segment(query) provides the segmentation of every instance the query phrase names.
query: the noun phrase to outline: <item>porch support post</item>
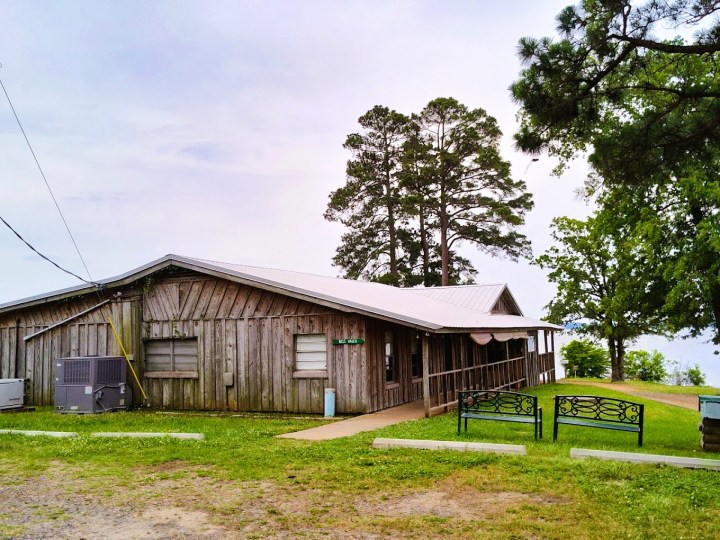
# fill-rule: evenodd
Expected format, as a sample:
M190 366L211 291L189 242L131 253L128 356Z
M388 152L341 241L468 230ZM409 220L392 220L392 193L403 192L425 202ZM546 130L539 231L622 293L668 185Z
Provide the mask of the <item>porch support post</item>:
M430 417L431 399L430 401L429 360L429 338L427 333L423 333L422 340L422 366L423 388L424 410L426 419Z

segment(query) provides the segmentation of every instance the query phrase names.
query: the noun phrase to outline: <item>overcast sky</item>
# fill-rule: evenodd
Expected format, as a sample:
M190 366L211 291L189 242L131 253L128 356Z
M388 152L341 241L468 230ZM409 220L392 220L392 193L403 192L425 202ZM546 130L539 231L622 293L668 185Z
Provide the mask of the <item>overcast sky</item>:
M497 119L504 133L501 153L512 163L514 176L525 180L536 202L524 228L537 255L549 246L549 222L555 215L585 216L590 209L572 193L582 182L587 169L581 161L560 179L549 175L554 163L545 157L536 162L512 149L517 110L507 90L522 69L515 54L519 37L553 35L556 16L568 0L484 2L444 1L307 1L37 2L5 0L0 8L4 28L0 36L0 75L94 279L117 275L169 253L337 276L330 262L344 229L323 219L329 193L343 184L348 153L341 147L347 134L360 130L356 119L376 104L407 113L420 111L432 98L453 97L472 108L481 107ZM4 96L0 97L0 214L40 251L79 275L86 275ZM80 283L39 258L4 227L0 229L0 303ZM508 283L527 316L540 318L554 291L539 268L490 258L467 245L461 250L477 266L479 283ZM699 361L717 385L711 346L694 343L669 344L655 340L651 343L679 361Z

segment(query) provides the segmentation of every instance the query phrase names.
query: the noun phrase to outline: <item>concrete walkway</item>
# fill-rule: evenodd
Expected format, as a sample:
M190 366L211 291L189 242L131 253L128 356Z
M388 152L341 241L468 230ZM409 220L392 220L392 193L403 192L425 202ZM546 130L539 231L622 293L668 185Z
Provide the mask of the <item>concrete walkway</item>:
M278 435L278 438L283 438L314 441L329 440L354 435L361 432L374 430L399 423L424 417L424 407L422 399L414 402L394 407L373 413L334 422L321 426L297 432Z

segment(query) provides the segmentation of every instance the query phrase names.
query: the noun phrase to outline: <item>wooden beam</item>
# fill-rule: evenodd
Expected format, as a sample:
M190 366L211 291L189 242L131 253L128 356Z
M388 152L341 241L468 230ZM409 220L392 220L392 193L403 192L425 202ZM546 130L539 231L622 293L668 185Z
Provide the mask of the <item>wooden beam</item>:
M422 357L423 379L423 393L425 417L428 418L431 416L431 410L429 374L429 339L427 333L423 333L422 342Z
M91 312L104 305L110 302L110 300L106 300L98 304L81 312L71 316L57 323L51 325L39 331L24 337L23 339L27 341L35 337L45 333L53 329L63 325L71 321Z

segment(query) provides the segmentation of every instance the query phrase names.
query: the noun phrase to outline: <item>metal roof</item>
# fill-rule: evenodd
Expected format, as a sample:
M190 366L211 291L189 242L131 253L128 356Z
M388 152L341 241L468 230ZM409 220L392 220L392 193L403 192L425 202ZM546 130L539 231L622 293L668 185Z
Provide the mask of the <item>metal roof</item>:
M495 284L491 285L473 285L404 289L407 293L420 295L447 303L467 308L481 313L490 314L500 297L505 293L509 296L517 315L523 315L516 301L505 284Z
M341 310L356 312L391 320L434 331L465 331L483 329L529 329L534 328L561 329L556 325L518 315L493 315L489 311L499 296L507 287L503 285L442 287L436 290L419 288L403 289L376 283L322 276L292 271L249 266L185 257L171 254L122 275L99 281L105 287L115 287L127 284L168 266L176 266L276 292L286 293L296 297L334 307ZM94 287L79 286L0 305L0 313L95 291Z

